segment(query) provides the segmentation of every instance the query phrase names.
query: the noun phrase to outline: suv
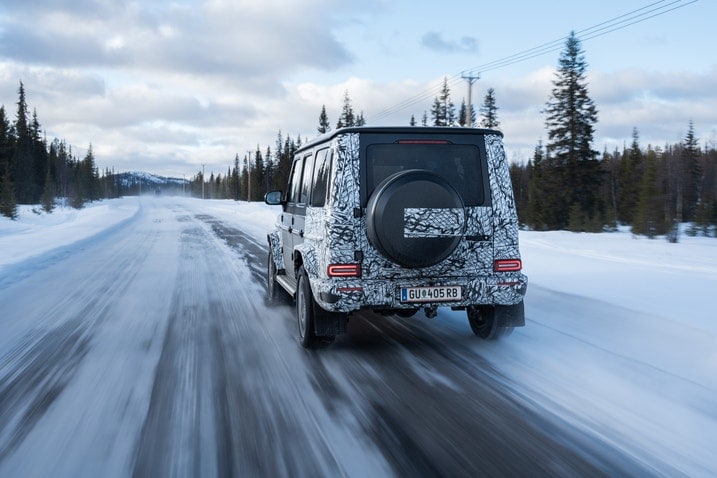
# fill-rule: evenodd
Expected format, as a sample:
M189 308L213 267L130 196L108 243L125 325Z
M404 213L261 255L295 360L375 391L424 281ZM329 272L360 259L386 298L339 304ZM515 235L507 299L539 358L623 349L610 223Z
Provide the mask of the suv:
M304 145L295 154L286 191L271 191L265 197L266 204L282 206L275 230L268 235L267 301L275 301L280 287L296 299L300 343L306 348L329 342L346 330L349 313L363 309L409 318L421 308L429 319L436 316L439 305L465 311L474 334L490 340L524 325L524 299L528 279L523 273L518 244L518 223L512 188L502 141L502 133L488 129L415 127L350 127L336 130Z

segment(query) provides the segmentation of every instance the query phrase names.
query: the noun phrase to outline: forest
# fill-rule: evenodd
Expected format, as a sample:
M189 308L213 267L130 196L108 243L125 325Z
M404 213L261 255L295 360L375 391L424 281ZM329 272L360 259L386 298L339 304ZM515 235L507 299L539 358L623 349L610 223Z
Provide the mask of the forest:
M566 230L578 232L613 231L619 226L628 226L633 233L650 237L663 236L673 243L679 239L680 224L687 223L686 233L717 237L717 152L714 145L700 146L692 121L688 123L682 140L679 144L641 145L637 125L632 130L632 142L621 150L598 152L593 147L593 136L597 120L597 108L589 95L586 74L587 65L580 41L571 33L560 56L550 98L544 108L547 143L537 143L531 158L509 165L519 220L523 228L534 230ZM123 173L107 170L100 173L96 165L91 143L83 159L75 157L70 146L58 138L49 143L43 136L36 111L30 116L23 85L20 81L15 121L10 121L4 106L0 107L0 214L14 219L18 204L38 204L49 213L59 202L80 209L86 202L136 193L120 180ZM188 183L189 193L198 198L260 201L267 191L284 188L295 151L302 146L302 137L293 138L278 131L274 146L257 147L253 152L242 157L236 153L226 173L207 176L200 170ZM407 124L414 126L482 127L501 130L495 89L489 88L477 112L463 100L457 112L445 79L428 112L424 111L419 122L413 114ZM356 113L347 90L335 128L366 125L363 112ZM332 131L324 104L318 116L317 134Z
M36 110L30 117L24 85L19 83L16 119L13 123L9 120L4 105L0 107L0 214L13 219L17 216L17 204L40 204L43 210L50 213L59 202L80 209L85 203L105 198L119 197L121 193L111 173L107 171L100 175L95 160L91 144L82 160L75 157L70 146L63 140L55 139L49 143L44 137Z

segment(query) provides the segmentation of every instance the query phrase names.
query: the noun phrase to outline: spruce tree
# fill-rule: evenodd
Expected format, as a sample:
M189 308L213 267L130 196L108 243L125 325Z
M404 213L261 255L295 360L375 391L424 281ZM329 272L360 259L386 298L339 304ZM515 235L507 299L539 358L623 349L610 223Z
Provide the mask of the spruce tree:
M633 128L631 148L624 152L619 162L619 173L617 179L617 218L621 223L630 224L633 222L634 215L640 192L642 172L644 168L643 161L643 155L639 145L639 136L637 128Z
M532 160L528 162L529 177L528 182L528 193L527 210L525 222L530 227L536 230L545 230L549 222L546 207L547 199L544 194L546 182L545 175L545 155L543 146L540 140L534 151Z
M688 221L693 221L695 218L695 214L701 194L702 170L700 159L701 153L698 144L698 140L695 136L693 123L690 119L688 127L688 131L683 142L682 153L680 158L682 163L681 167L684 179L684 185L680 188L682 191L682 216L681 220Z
M319 134L323 134L329 132L331 129L326 111L325 105L322 105L321 112L319 118L319 125L317 129Z
M49 167L46 174L45 184L43 189L43 193L41 198L41 202L43 210L48 213L53 213L55 196L54 191L54 182L50 172Z
M350 127L355 125L356 118L352 107L350 97L347 89L344 96L342 111L336 126L337 129L344 127Z
M17 218L17 203L15 197L13 184L10 177L10 169L6 161L4 167L4 172L0 181L0 214L14 220Z
M571 208L576 204L581 214L573 213L574 217L586 217L590 220L600 213L599 193L602 176L597 158L598 152L592 149L594 126L597 121L597 111L588 93L586 78L587 65L579 41L572 31L559 60L559 65L553 84L552 97L546 104L546 127L548 134L546 172L551 178L547 181L545 194L558 199L553 206L552 219L548 225L549 229L561 229L568 226Z
M458 120L459 126L464 127L468 126L468 121L469 121L467 117L468 115L465 99L463 99L460 106L458 116Z
M447 78L444 77L443 84L439 96L435 97L431 112L431 118L432 116L434 126L453 126L457 119L454 105L450 98L450 89L447 82Z
M482 116L481 125L482 127L494 129L498 129L500 125L497 115L498 108L496 104L495 96L495 92L493 88L489 88L482 104L480 108L480 112Z
M13 159L11 163L11 173L14 181L17 200L22 204L34 204L35 194L33 147L33 142L30 133L28 114L28 108L24 86L21 81L18 91L17 111L15 124L16 140Z
M644 173L641 181L639 198L635 210L634 219L631 230L635 234L645 235L650 238L654 238L656 235L665 233L667 229L665 221L665 214L663 205L664 197L661 193L658 184L658 159L657 154L654 150L649 149L646 155L645 160Z

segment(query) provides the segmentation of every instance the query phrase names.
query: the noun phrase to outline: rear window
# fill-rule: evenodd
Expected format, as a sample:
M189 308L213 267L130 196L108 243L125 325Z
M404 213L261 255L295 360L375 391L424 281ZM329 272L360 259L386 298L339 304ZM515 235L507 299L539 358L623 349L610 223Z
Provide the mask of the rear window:
M373 144L368 146L366 151L367 181L367 192L369 196L382 181L393 174L406 170L417 169L430 171L442 177L450 183L458 192L467 206L475 206L484 204L483 180L479 149L475 145L463 144L396 144Z

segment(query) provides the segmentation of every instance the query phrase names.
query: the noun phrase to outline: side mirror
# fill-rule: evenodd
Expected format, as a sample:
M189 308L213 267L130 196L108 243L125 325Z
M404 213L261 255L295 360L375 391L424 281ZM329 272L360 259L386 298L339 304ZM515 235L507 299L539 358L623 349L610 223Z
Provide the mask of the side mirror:
M264 199L265 203L269 205L280 205L281 203L282 195L282 191L278 190L274 190L276 191L271 191L265 194Z

